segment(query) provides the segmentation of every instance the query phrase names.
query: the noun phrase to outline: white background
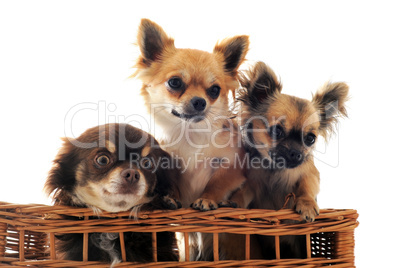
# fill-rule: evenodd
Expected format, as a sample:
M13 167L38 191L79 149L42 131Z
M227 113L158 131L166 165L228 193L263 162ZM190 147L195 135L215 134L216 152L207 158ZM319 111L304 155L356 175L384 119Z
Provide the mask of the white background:
M365 2L339 1L214 1L115 1L0 1L0 134L1 150L0 201L20 203L50 203L41 191L52 161L60 145L60 137L78 135L89 127L108 122L132 120L134 115L144 115L143 100L138 95L140 84L130 77L138 49L134 46L137 28L141 18L145 17L156 21L176 40L176 47L188 47L211 51L218 39L244 33L250 36L251 46L247 58L252 62L262 60L269 64L281 78L285 93L307 98L327 80L348 82L352 99L348 103L349 118L340 121L338 135L331 139L327 146L321 142L317 154L317 165L321 173L321 191L318 204L323 208L351 208L358 209L360 225L356 230L356 266L361 267L395 267L401 251L400 213L401 145L401 105L402 19L400 6L390 1Z

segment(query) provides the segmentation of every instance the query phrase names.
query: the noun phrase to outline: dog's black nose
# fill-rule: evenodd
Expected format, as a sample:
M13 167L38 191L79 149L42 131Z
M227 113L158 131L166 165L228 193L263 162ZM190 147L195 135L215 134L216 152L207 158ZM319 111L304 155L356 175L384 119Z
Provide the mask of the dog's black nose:
M206 103L205 99L199 97L195 97L191 99L191 102L193 106L196 111L201 111L205 110L206 104Z
M126 180L127 182L132 183L138 181L140 179L140 175L139 172L133 169L127 169L123 171L122 171L121 175L122 179Z
M296 163L302 161L303 157L303 154L299 151L294 149L290 149L289 152L289 156L290 160L296 162Z

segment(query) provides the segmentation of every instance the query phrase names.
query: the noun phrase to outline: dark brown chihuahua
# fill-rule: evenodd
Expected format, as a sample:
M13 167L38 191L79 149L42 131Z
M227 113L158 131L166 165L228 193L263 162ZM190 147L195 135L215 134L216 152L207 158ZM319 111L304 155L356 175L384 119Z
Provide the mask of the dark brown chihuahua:
M170 208L174 209L180 207L176 182L178 172L169 154L162 150L152 136L143 131L126 124L109 124L89 129L76 139L64 138L64 143L55 160L44 188L48 195L53 194L53 200L56 205L62 205L91 208L101 217L102 210L110 212L115 212L131 210L135 213L139 208L146 209ZM119 237L117 233L89 233L88 261L102 261L116 263L120 261L121 254ZM141 262L152 261L152 244L151 234L145 233L125 232L124 236L127 260ZM83 240L83 234L61 234L56 236L56 250L58 258L72 260L82 260ZM159 233L157 238L158 252L158 261L178 260L176 241L173 233Z

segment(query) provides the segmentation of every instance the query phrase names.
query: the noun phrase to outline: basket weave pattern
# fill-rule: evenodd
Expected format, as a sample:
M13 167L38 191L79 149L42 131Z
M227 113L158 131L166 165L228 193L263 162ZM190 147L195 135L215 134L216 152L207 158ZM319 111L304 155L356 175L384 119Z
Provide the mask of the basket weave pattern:
M246 266L285 267L318 267L331 265L333 267L354 267L354 230L358 225L357 219L359 214L354 210L344 210L326 209L320 210L320 214L314 223L284 224L283 220L299 220L299 215L288 209L283 209L278 211L255 209L240 209L224 208L207 212L201 212L191 209L182 209L170 211L139 212L136 220L131 217L130 212L114 213L102 213L101 218L97 217L91 209L60 206L34 205L23 205L0 202L0 265L40 267L110 267L110 264L86 261L86 239L88 233L97 232L109 232L118 233L122 236L123 232L147 232L152 233L154 238L152 244L154 251L154 262L144 264L125 262L124 242L121 243L122 249L122 262L115 267L242 267ZM193 232L213 233L214 262L195 262L189 261L189 254L188 243L185 238L185 262L158 262L156 258L156 240L157 232L184 232L184 237L188 239L188 233ZM55 235L61 233L84 233L84 249L82 262L63 260L57 260L55 249ZM245 260L219 260L219 233L245 234L246 247ZM307 259L280 259L279 244L280 237L286 235L305 235L307 242ZM276 260L250 260L250 237L253 234L274 236L276 240ZM77 217L73 220L63 219L63 216Z

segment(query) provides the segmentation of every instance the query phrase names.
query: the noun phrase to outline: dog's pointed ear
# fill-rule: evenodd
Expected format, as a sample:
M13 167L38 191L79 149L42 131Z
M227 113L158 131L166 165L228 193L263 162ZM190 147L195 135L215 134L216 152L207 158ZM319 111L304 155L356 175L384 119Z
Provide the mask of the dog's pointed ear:
M249 48L249 37L245 35L237 36L231 38L227 38L216 44L214 51L215 54L219 54L223 56L224 67L226 72L232 74L230 75L235 76L239 67L244 60Z
M137 39L137 43L140 49L142 58L142 62L148 66L154 61L160 59L164 51L169 48L174 48L174 40L168 36L160 26L152 21L148 19L142 19L139 27Z
M334 126L338 121L338 117L347 117L347 113L345 103L348 99L349 88L347 84L342 82L332 83L328 82L316 92L313 96L312 101L319 113L320 119L320 134L326 139L328 135L333 131Z
M252 68L243 75L242 75L240 80L241 84L244 89L244 92L240 94L239 100L244 101L248 103L250 107L256 108L267 101L269 98L273 97L276 93L280 93L282 89L282 86L279 81L272 69L263 62L257 62Z

